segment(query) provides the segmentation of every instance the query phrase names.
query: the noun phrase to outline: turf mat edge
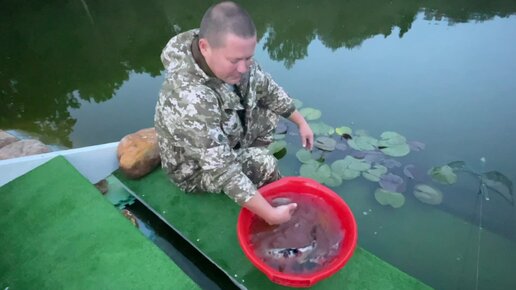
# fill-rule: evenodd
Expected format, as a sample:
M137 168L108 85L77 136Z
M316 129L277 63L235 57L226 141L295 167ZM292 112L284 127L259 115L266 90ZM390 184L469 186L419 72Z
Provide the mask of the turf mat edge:
M0 289L20 289L198 289L197 285L185 274L159 249L135 228L62 156L58 156L0 188L0 227L2 231L0 238Z

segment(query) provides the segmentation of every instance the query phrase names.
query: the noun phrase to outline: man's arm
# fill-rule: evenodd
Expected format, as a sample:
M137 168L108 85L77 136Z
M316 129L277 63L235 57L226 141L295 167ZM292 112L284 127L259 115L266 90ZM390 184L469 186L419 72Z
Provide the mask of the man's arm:
M252 182L242 171L241 165L236 159L236 154L229 146L227 137L220 127L220 109L216 98L208 88L198 87L192 87L176 93L172 87L165 86L161 93L156 116L156 129L166 135L165 141L169 144L184 148L183 157L189 160L195 160L202 168L206 183L210 187L210 191L217 192L223 191L238 204L247 208L270 224L278 224L289 220L292 212L296 205L273 207L262 197ZM166 152L162 158L167 159Z
M257 89L260 93L257 96L261 104L267 106L269 109L283 117L287 118L298 126L301 142L304 148L311 150L313 146L313 133L311 129L304 118L295 108L293 100L288 95L267 73L263 72L257 64L255 64L255 73L254 75Z
M288 119L294 123L298 126L302 145L305 149L312 150L313 146L313 137L314 139L313 133L311 129L308 124L304 118L299 112L300 111L295 110L290 116Z
M297 207L297 203L292 203L275 207L271 206L265 198L257 191L252 198L243 204L244 208L245 207L255 214L259 216L266 221L269 225L280 224L286 222L290 219L292 214Z

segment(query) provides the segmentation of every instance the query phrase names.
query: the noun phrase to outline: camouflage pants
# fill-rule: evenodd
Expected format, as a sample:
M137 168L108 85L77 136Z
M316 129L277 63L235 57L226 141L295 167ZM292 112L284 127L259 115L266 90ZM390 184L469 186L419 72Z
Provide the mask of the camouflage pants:
M242 168L242 172L247 176L257 188L281 178L276 158L268 151L267 147L273 140L274 133L279 117L271 111L259 107L248 113L251 117L247 120L251 120L247 127L247 131L243 139L240 141L241 147L234 150L236 157ZM209 173L202 172L193 179L188 180L184 186L192 188L193 187L197 190L212 192L218 192L218 185L214 184L213 179Z
M243 173L248 176L253 183L259 188L264 185L277 180L281 178L276 158L268 151L267 146L272 143L276 127L279 120L279 116L271 111L267 109L258 106L250 112L250 123L247 127L247 131L243 141L244 147L235 151L242 166Z
M249 147L249 148L237 149L238 159L242 166L243 173L258 187L260 187L271 182L278 180L281 176L277 165L277 161L275 157L271 155L266 147Z

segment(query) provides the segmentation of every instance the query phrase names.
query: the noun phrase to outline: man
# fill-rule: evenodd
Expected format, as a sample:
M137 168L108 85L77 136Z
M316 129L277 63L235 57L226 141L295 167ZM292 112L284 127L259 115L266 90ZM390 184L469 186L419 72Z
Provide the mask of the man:
M233 2L222 2L209 8L201 22L200 29L184 32L172 38L163 50L161 57L167 73L156 108L155 123L163 167L173 182L186 191L224 192L238 203L252 211L270 224L278 224L288 221L296 207L295 203L273 207L262 197L256 188L281 178L276 159L268 152L267 147L272 141L274 131L280 115L290 119L298 126L303 146L311 150L313 142L313 133L301 114L296 111L292 100L252 59L257 41L254 23L246 11Z

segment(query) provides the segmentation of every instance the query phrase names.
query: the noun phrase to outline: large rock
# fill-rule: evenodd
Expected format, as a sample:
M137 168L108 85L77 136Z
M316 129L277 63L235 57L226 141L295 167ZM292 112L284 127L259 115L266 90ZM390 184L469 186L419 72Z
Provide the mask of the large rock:
M120 169L130 178L139 178L147 174L155 168L160 162L159 148L157 142L157 136L154 128L147 128L126 136L121 140L118 146L118 158L120 165Z
M2 148L8 145L17 141L18 139L15 137L2 130L0 130L0 148Z
M50 152L50 148L38 140L30 139L27 139L14 142L1 148L0 149L0 160L38 154Z

